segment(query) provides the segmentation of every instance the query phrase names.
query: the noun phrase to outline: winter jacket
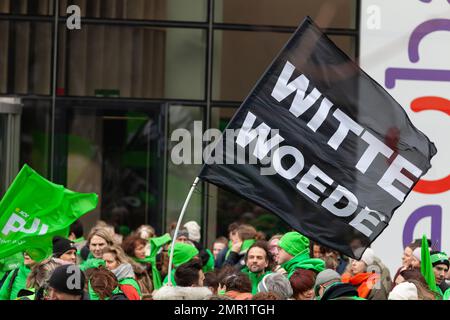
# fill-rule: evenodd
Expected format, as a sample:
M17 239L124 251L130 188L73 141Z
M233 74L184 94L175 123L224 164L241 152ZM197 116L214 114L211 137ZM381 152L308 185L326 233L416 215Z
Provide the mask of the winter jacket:
M209 288L205 287L183 287L179 286L175 287L169 286L163 286L158 290L154 293L153 298L155 300L202 300L208 296L213 294Z
M248 250L248 249L257 241L253 239L249 239L243 241L240 252L238 253L231 250L232 245L230 242L229 247L229 249L225 257L225 262L224 260L223 266L227 265L231 265L235 267L236 269L240 271L241 269L245 267L245 256Z
M256 273L252 272L247 268L249 267L244 267L246 268L242 269L242 272L247 274L252 284L252 294L256 294L258 291L258 285L259 283L266 275L271 273L271 271L267 271L260 273Z
M286 270L288 279L291 277L294 272L298 269L303 269L315 271L317 274L325 269L325 263L322 259L314 258L310 258L309 253L309 249L307 249L297 255L290 260L282 264L281 267Z
M3 284L0 290L0 300L12 300L16 299L19 291L26 288L26 280L28 276L31 271L29 267L26 266L22 263L19 268L14 270L10 272L7 278Z
M357 288L358 296L362 298L366 298L369 299L369 294L371 293L372 289L376 287L378 282L378 287L380 280L380 275L376 273L367 272L365 273L360 273L353 276L348 274L344 274L341 279L343 283L349 283Z

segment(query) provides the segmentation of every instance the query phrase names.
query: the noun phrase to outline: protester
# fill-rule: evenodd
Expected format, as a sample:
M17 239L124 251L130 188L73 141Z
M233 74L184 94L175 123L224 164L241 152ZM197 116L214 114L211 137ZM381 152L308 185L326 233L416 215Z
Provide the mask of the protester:
M76 255L77 249L74 242L68 239L59 236L55 236L52 240L53 250L53 257L64 261L72 264L76 264L77 260L77 256Z
M334 270L330 269L326 269L317 275L314 285L314 294L316 300L365 300L358 297L358 293L355 287L349 283L345 283L341 282L341 275Z
M315 258L310 258L309 251L309 239L297 232L287 232L280 240L279 245L281 249L278 256L278 264L287 272L287 276L289 279L297 269L304 269L311 270L317 273L324 270L325 264L323 260Z
M414 258L413 253L415 249L420 247L421 245L421 240L417 240L412 243L408 244L404 249L402 256L402 263L401 267L397 270L393 279L393 286L395 286L397 278L399 275L401 271L408 269L413 267L413 260Z
M209 288L214 295L218 294L219 278L218 270L216 268L215 270L205 273L205 275L204 286Z
M95 268L101 265L104 265L103 255L103 251L107 246L111 246L115 244L114 240L113 235L109 229L102 227L94 227L91 231L88 237L86 245L89 249L89 253L85 261L81 263L80 268L84 271L90 268Z
M133 268L131 259L126 256L122 248L116 245L115 246L107 247L103 253L103 258L105 261L107 269L111 271L116 277L121 290L129 300L142 300L142 293L149 295L151 294L152 288L151 281L149 277L142 279L138 282ZM138 265L134 268L141 268Z
M220 252L226 248L227 248L228 242L227 238L223 237L218 237L213 243L213 255L216 262L218 257L218 256Z
M197 260L192 260L178 267L174 275L177 285L176 287L170 286L165 286L159 289L153 296L154 300L202 300L213 293L210 289L204 286L205 275L203 274L201 261Z
M279 243L279 242L283 235L280 234L276 234L271 237L268 242L268 249L272 256L274 261L278 261L278 255L280 250ZM272 271L276 272L278 270L277 267L280 268L278 267L280 266L275 264Z
M247 251L256 241L261 239L261 234L257 232L253 226L245 224L241 224L237 229L237 236L232 239L232 245L225 258L224 265L233 265L239 272L245 265L245 258Z
M49 298L48 294L49 284L49 280L51 276L56 268L62 265L60 262L56 261L56 259L51 258L42 261L34 265L31 269L31 271L27 278L26 282L26 286L27 290L31 291L31 295L29 297L30 300L48 300Z
M443 297L446 293L446 290L450 292L450 288L445 280L447 276L449 269L450 261L449 263L449 258L446 253L438 251L430 251L430 256L436 283L438 287L439 292Z
M100 267L92 269L88 281L89 294L90 300L129 300L126 296L122 291L119 286L117 279L113 273L109 270L103 266L98 266Z
M287 300L291 298L293 294L292 286L291 286L290 282L286 277L279 273L270 273L265 275L258 285L258 293L264 293L271 292L276 294L283 300Z
M85 286L85 276L83 272L78 266L74 265L63 265L56 268L53 272L49 280L49 284L48 285L49 289L48 294L49 300L89 300L89 299L84 290Z
M239 224L234 222L235 223L231 223L228 227L228 234L229 242L226 248L222 249L217 256L215 260L215 268L222 268L231 248L233 243L239 241L238 234L237 232L239 227Z
M296 269L293 273L289 279L291 286L293 290L293 298L296 300L312 300L314 297L314 286L316 277L316 273L312 270L300 269Z
M16 299L18 294L20 290L26 288L26 282L27 278L31 271L31 267L36 263L26 252L23 253L24 260L19 267L14 270L10 272L0 289L0 300L12 300Z
M227 276L220 281L219 291L225 290L225 295L236 300L252 300L252 295L251 293L252 289L252 285L250 280L247 275L241 272L236 272Z
M367 248L359 261L354 259L352 261L350 271L351 272L342 274L342 282L351 284L357 287L359 297L360 297L370 300L386 300L392 284L388 270L375 255L371 248Z
M76 220L75 222L70 225L70 227L68 239L74 242L75 246L79 252L86 244L86 240L83 235L84 235L84 230L83 225L80 220Z
M176 242L174 247L173 258L173 268L170 276L171 278L171 283L176 286L176 282L174 276L176 269L180 266L195 259L201 261L200 257L198 256L199 252L194 245L186 243L180 242ZM167 284L169 279L169 274L164 278L163 284ZM169 249L169 255L171 250Z
M135 261L140 264L146 271L151 272L151 263L146 258L146 248L148 241L144 239L137 235L131 235L126 237L122 243L122 247L125 253Z
M251 246L248 250L246 254L245 259L246 266L242 270L242 272L247 274L252 284L252 294L256 294L258 291L258 285L264 276L270 273L273 265L272 257L268 249L267 242L259 240Z

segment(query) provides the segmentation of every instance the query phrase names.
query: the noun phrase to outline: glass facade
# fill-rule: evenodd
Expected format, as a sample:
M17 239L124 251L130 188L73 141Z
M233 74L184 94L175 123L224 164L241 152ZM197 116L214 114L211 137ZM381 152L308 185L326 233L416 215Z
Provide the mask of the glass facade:
M20 165L27 163L44 176L77 191L98 193L101 199L98 208L82 219L87 230L99 219L135 228L144 223L154 226L159 234L166 231L171 223L175 222L191 185L201 167L194 154L182 156L191 162L174 160L179 152L179 143L202 144L202 132L210 127L223 130L240 104L305 16L310 15L339 47L353 58L358 58L358 0L282 1L256 0L248 1L218 0L1 0L0 8L0 96L20 97L23 104L20 143ZM228 223L236 220L249 222L269 236L287 230L287 226L276 217L253 204L214 186L202 183L197 187L184 219L201 222L204 241L211 243L217 236L226 235ZM79 7L81 16L81 29L68 29L66 24L72 4Z

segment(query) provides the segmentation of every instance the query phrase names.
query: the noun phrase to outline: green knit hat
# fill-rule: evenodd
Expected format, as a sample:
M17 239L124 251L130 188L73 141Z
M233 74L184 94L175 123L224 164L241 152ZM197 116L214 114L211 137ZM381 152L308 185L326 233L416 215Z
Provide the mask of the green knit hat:
M284 249L287 253L293 256L295 256L302 252L306 249L309 248L309 239L297 232L288 232L280 239L279 244L278 244L280 248Z
M449 268L450 264L449 258L446 253L442 252L437 252L433 254L431 254L430 259L433 267L439 264L444 264L448 266Z
M188 262L197 255L199 254L199 252L195 246L189 244L178 242L176 244L175 242L175 247L173 255L173 265L176 267ZM169 256L170 254L170 248L169 250Z

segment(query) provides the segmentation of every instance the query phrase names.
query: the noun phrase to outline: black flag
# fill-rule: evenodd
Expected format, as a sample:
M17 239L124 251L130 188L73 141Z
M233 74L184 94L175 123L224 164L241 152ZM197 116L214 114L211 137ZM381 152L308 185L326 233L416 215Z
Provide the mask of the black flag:
M255 86L236 113L201 170L200 178L239 195L276 214L292 227L316 242L359 260L364 251L387 226L394 212L401 204L419 179L430 167L430 161L436 152L436 148L423 133L414 127L402 107L376 82L363 71L344 53L307 17L294 34Z

